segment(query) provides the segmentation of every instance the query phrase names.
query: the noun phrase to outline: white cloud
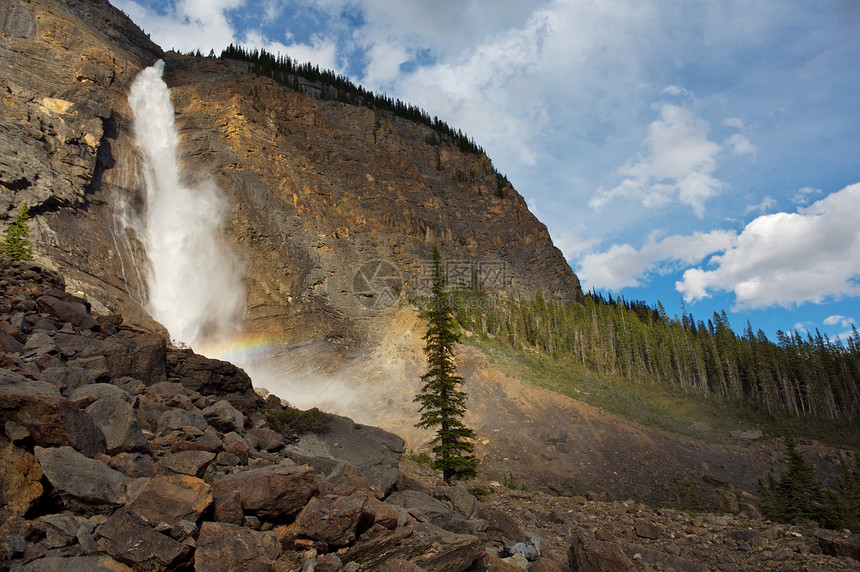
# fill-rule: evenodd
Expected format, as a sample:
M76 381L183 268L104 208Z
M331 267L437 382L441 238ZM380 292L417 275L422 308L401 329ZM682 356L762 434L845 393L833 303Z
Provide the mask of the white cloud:
M757 150L757 146L755 145L744 135L737 133L729 137L726 142L726 145L730 147L735 155L754 155Z
M315 35L310 38L310 43L295 43L287 44L268 40L256 30L248 30L240 44L246 48L260 48L272 53L278 53L287 55L293 60L299 63L309 62L322 68L341 73L344 67L338 56L337 47L333 41Z
M577 275L587 289L591 288L617 290L627 287L641 286L651 273L664 273L676 270L679 264L687 265L698 264L706 257L716 252L724 251L732 245L736 239L735 233L728 231L716 231L707 233L697 232L691 235L673 235L660 239L653 233L639 250L628 244L614 245L604 252L590 253L583 256L577 266Z
M757 211L760 213L764 213L772 208L776 205L776 201L770 196L766 196L759 204L753 205L747 205L744 210L745 215L746 214Z
M234 42L235 32L233 27L227 20L226 12L244 5L244 0L180 0L168 5L166 13L160 14L132 0L111 0L112 4L123 11L151 37L153 41L165 49L174 49L184 52L199 50L205 54L211 49L219 50Z
M735 295L737 308L759 308L773 306L789 307L808 302L820 303L826 300L860 295L860 229L856 222L856 213L860 212L860 182L832 194L796 213L783 212L761 216L750 222L738 237L736 243L723 254L712 258L713 270L688 269L676 286L687 301L708 297L713 291L732 291Z
M823 320L823 324L830 326L838 325L845 329L850 328L852 324L856 324L856 320L840 315L831 315Z
M553 237L553 242L562 252L566 260L570 260L577 259L590 252L599 245L600 239L595 238L583 239L577 238L569 231L563 231L559 237Z
M620 169L620 173L628 178L612 189L600 188L588 204L593 208L599 209L612 200L619 198L638 200L645 206L659 206L676 199L691 207L699 218L704 215L705 202L723 188L723 183L712 176L717 164L717 156L722 149L719 144L707 139L708 123L696 116L691 110L677 105L665 103L659 106L659 118L650 124L648 135L642 144L643 150L635 162L629 163Z
M793 197L793 202L798 205L804 205L808 204L811 196L814 195L820 194L823 192L819 189L810 187L804 187L797 190Z

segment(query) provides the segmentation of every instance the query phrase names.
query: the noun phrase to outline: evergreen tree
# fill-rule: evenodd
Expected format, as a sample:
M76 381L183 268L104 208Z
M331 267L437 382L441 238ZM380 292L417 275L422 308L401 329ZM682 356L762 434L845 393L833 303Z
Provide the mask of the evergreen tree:
M808 519L817 521L822 524L832 526L833 516L827 509L828 496L816 477L814 467L797 448L797 442L787 430L784 436L786 455L787 469L780 474L778 481L770 473L767 484L759 480L759 491L762 501L762 512L768 517L781 522L789 522L800 519Z
M474 431L461 422L466 410L467 394L460 388L465 380L456 374L456 366L454 362L454 345L459 341L453 308L444 291L445 279L438 250L434 246L433 253L434 272L431 301L422 312L422 317L428 321L428 330L423 338L426 342L424 350L428 361L428 371L420 377L423 385L414 400L419 403L420 420L415 426L419 428L437 428L436 436L431 443L435 457L433 467L443 472L443 479L446 483L476 477L478 461L474 454Z
M19 209L18 213L13 221L6 229L4 233L4 239L0 246L0 250L6 256L14 260L28 260L32 259L32 248L29 239L29 231L28 222L30 217L28 203L25 201Z

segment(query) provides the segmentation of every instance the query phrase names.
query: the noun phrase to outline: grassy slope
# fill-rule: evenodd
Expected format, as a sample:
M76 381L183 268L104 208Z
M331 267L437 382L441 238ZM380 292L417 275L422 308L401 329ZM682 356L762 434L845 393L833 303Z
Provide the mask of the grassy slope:
M610 413L654 429L718 443L730 441L730 432L737 429L759 429L769 436L779 436L786 425L796 436L813 438L841 447L860 449L860 423L839 422L818 418L799 418L788 416L772 416L746 403L731 402L714 395L706 396L697 391L688 391L651 384L633 384L617 376L597 373L570 359L557 359L535 350L515 351L503 344L473 336L463 336L462 342L473 346L485 353L495 365L507 374L600 408Z

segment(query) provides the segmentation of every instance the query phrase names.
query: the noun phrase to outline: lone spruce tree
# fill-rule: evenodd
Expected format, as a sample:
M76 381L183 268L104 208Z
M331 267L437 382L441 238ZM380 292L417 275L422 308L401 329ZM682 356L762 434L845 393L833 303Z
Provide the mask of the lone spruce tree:
M444 292L445 280L438 251L434 246L433 253L434 276L430 303L421 314L428 322L424 351L427 357L429 369L421 378L423 386L415 398L419 405L420 420L415 426L419 428L437 428L436 436L432 441L434 456L433 468L443 471L443 480L447 483L476 477L478 460L473 453L475 433L461 421L466 411L467 394L460 388L465 379L457 375L453 355L454 346L459 340L452 309Z
M0 250L6 256L14 260L28 260L32 259L32 248L29 239L29 231L28 222L30 217L28 203L25 201L19 209L15 218L6 229L4 233L4 238L0 246Z

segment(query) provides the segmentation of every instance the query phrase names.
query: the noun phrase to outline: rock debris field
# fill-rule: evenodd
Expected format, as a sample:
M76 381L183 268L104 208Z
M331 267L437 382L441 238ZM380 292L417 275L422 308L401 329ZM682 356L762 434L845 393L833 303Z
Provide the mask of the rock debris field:
M113 571L124 570L271 571L658 570L857 570L860 546L850 533L776 524L735 515L695 515L628 502L600 502L511 489L487 482L489 492L480 503L464 485L447 487L431 472L401 458L404 442L396 435L337 416L322 416L329 421L309 433L277 422L298 412L274 396L255 391L248 376L234 365L170 347L161 336L125 327L120 316L92 316L86 300L65 292L62 278L32 263L0 261L0 571Z

